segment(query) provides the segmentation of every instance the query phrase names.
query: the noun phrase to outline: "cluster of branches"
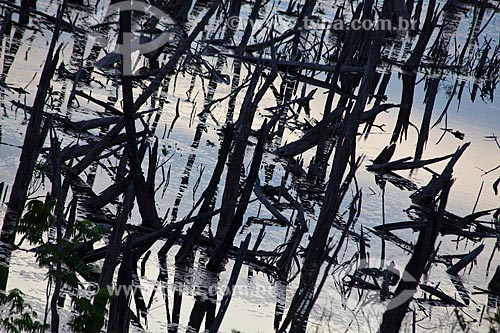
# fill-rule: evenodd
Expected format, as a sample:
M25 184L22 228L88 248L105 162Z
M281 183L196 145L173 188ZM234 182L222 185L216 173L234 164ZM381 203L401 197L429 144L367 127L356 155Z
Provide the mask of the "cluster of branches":
M225 25L227 17L240 15L241 1L234 0L226 7L221 0L213 0L189 34L185 34L165 63L159 65L158 58L163 50L147 56L151 67L139 78L127 75L124 66L131 63L130 54L122 54L116 86L121 88L121 110L78 90L78 81L89 79L93 64L81 68L72 78L74 83L70 104L82 97L113 114L107 117L76 122L45 110L61 50L58 41L61 31L75 25L62 19L67 9L66 2L58 9L53 34L33 105L26 108L30 113L19 165L11 192L1 234L4 250L0 288L6 290L11 253L15 250L16 233L28 234L32 243L39 243L39 263L48 267L52 284L49 304L52 332L60 330L58 313L64 288L79 288L75 276L97 283L102 291L112 284L140 286L139 267L142 273L156 241L164 242L157 256L160 267L159 281L166 282L166 257L175 243L181 243L175 257L177 283L185 284L182 268L192 264L195 247L200 246L207 248L206 269L215 274L222 270L228 257L236 256L227 290L235 285L244 260L284 283L290 282L297 257L304 257L297 272L301 279L284 316L284 304L277 305L275 327L277 331L305 332L310 313L332 268L339 265L338 255L347 238L351 237L360 243L360 258L365 257L365 236L353 231L361 210L362 192L357 185L355 175L363 160L356 156L358 128L365 123L365 134L369 133L379 114L393 108L400 108L389 144L367 169L376 172L382 190L386 180L409 186L391 171L425 167L450 158L445 170L412 196L420 221L404 224L384 224L372 231L382 237L382 259L385 255L385 240L392 230L410 228L419 230L419 236L404 273L412 277L411 281L401 279L394 293L388 293L387 282L380 288L385 296L399 301L399 295L409 295L404 302L390 301L380 327L383 332L398 332L422 276L432 261L441 258L434 247L439 233L452 233L471 238L498 234L497 230L489 230L476 219L491 212L480 212L461 218L445 211L454 166L468 145L464 145L453 154L428 160L421 159L428 136L433 106L440 78L426 78L427 89L425 114L420 129L414 158L391 161L399 141L405 139L409 128L417 70L429 68L423 61L426 52L439 64L446 64L450 29L443 23L430 51L428 47L441 15L434 0L429 1L424 21L413 49L403 63L392 63L403 69L400 104L383 103L390 75L377 73L389 36L395 33L381 30L356 30L337 32L332 48L324 50L326 31L319 38L300 28L314 10L318 1L308 0L296 9L296 25L277 37L272 23L261 42L249 45L253 26L264 3L256 0L238 45L232 45L233 77L230 94L219 100L212 99L218 82L225 82L220 70L227 54L218 53L215 69L202 58L202 52L192 53L192 45L215 17L223 16L220 29L225 29L223 43L234 41L234 31ZM197 129L198 142L213 105L229 99L226 125L220 127L222 137L216 164L207 186L189 214L179 221L168 222L158 214L156 194L164 183L156 185L157 172L165 168L159 164L159 141L155 133L163 104L157 109L141 112L148 101L165 94L165 83L180 71L181 60L195 62L210 72L210 93L199 116L202 121ZM73 300L82 313L100 320L74 321L89 331L99 331L105 323L109 332L127 331L131 322L140 326L150 307L138 288L133 295L98 294L91 300ZM266 232L263 226L251 250L249 234L238 248L233 245L242 226L253 194L272 215L275 223L293 230L286 242L271 253L258 250ZM340 8L336 16L347 20L408 19L412 16L420 21L423 0L419 0L414 8L414 1L385 0L380 8L371 0L365 0L357 5L349 16ZM300 140L279 146L288 120L296 118L302 109L308 115L316 89L297 98L298 82L328 89L322 119L308 129ZM222 298L217 314L214 299L197 298L189 320L190 328L198 332L205 317L206 330L217 333L232 298L229 293ZM44 173L50 178L52 186L46 201L48 211L34 204L28 205L27 219L22 217L38 159L43 152L44 156ZM118 166L112 174L114 182L98 195L81 178L82 174L110 156L118 158ZM269 151L290 160L280 186L261 185L259 177L263 157ZM61 147L56 126L91 137L90 129L110 127L105 135L86 144ZM325 194L312 199L321 202L321 208L306 248L301 247L308 229L305 211L306 202L318 188ZM278 102L258 131L254 130L258 108L265 96L272 93ZM91 222L109 223L108 244L93 248L105 235L77 221L78 208ZM164 294L170 330L177 331L183 292L176 290L174 294L173 315L169 313L168 294ZM185 21L192 2L170 1L162 8L175 14L178 21ZM489 40L475 69L478 77L495 70L498 62L488 62ZM132 12L122 11L119 18L119 39L132 30ZM32 5L24 0L20 7L10 6L21 13L18 24L28 24ZM348 209L347 222L340 219L340 208L353 184L356 190ZM456 274L475 259L480 249L449 268L450 274ZM286 186L289 174L312 187L296 189L297 197ZM252 134L257 138L248 172L242 169ZM301 161L293 158L310 149L316 150L306 173ZM133 226L128 222L136 201L142 227ZM103 258L101 270L97 276L82 268ZM280 209L280 200L284 200L296 211L295 221ZM139 80L148 80L147 86L134 100L134 85ZM216 208L217 192L225 171L220 207ZM45 219L40 229L33 228L31 216ZM245 92L234 122L237 94ZM216 234L211 236L210 221L218 215ZM331 235L333 226L342 231L335 244ZM48 242L42 242L42 232L56 231ZM246 66L248 78L240 85L241 66ZM117 202L117 214L112 214L105 206ZM2 34L11 30L11 18L2 26ZM459 65L464 65L466 45L457 60ZM132 295L138 310L136 315L129 305ZM280 73L282 79L280 92L274 86ZM294 12L295 2L290 2L288 14ZM176 116L169 133L181 112L177 103ZM351 277L360 284L360 272ZM445 297L436 290L427 288L434 295ZM454 11L451 0L445 12ZM490 283L494 292L498 277ZM48 136L50 149L43 149ZM468 39L477 40L477 30ZM194 156L186 168L190 173ZM325 58L329 59L327 64L317 64ZM476 225L476 234L467 229ZM63 256L65 251L78 255ZM144 130L136 130L139 121ZM146 171L142 166L147 155ZM216 41L208 40L205 48ZM368 103L374 106L365 112Z

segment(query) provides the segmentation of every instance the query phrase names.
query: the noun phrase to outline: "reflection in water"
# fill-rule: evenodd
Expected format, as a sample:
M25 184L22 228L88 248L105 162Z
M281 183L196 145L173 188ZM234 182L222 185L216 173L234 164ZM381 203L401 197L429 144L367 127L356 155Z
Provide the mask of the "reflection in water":
M194 263L193 260L186 260L185 265L175 265L174 284L174 290L172 312L171 322L168 326L168 332L173 333L178 332L178 328L180 321L180 315L184 290L189 290L192 286L193 272L193 267Z
M187 192L199 193L196 187L212 177L213 170L206 169L195 182L190 177L196 162L208 151L202 143L204 135L214 141L222 124L232 123L242 110L241 98L254 73L260 73L255 82L261 82L269 73L268 66L275 55L282 64L289 60L298 61L278 66L280 84L271 85L255 107L259 122L278 110L286 110L273 129L265 150L262 188L271 205L292 223L285 227L258 224L269 220L269 213L261 203L250 203L245 214L245 231L261 231L259 239L245 259L253 263L246 284L261 283L275 288L265 296L272 299L272 305L255 304L243 297L234 297L239 307L224 319L223 330L237 329L242 331L282 329L291 323L292 331L324 330L331 321L339 330L354 329L357 314L366 316L366 322L358 323L360 332L376 329L384 309L380 300L389 296L385 268L395 254L403 251L405 258L395 264L401 269L414 247L415 233L422 227L422 220L411 218L408 195L440 172L440 164L428 168L429 174L409 169L382 170L374 175L365 173L364 164L358 168L355 181L363 191L363 210L355 227L347 231L342 204L338 216L333 216L335 231L325 230L325 237L335 245L344 230L348 239L341 255L324 259L335 267L325 283L329 286L319 298L329 298L331 310L320 317L312 309L315 284L304 294L297 291L296 275L303 267L303 259L323 201L328 171L336 166L331 157L337 151L343 130L335 130L318 145L295 159L285 161L274 154L276 149L301 137L322 118L322 112L340 106L351 110L360 91L361 75L371 47L369 34L347 34L337 31L283 31L285 23L295 23L300 13L339 18L348 21L352 15L350 7L340 3L309 0L302 6L297 2L265 1L256 11L261 27L255 27L248 36L248 49L235 48L243 34L220 24L229 11L246 21L255 3L230 2L230 8L221 8L186 55L179 70L168 76L153 95L144 124L158 137L157 128L164 129L163 137L190 148L184 165L168 164L168 179L164 188L165 200L157 200L158 208L171 214L170 223L182 221L178 214L191 208L192 201L184 199ZM408 163L455 150L450 132L460 139L460 134L447 126L453 122L467 128L470 115L465 109L458 116L447 112L454 98L469 108L472 101L491 110L500 66L500 58L495 38L488 39L485 27L491 12L485 0L476 5L450 1L445 2L439 21L415 66L402 69L421 42L422 32L393 32L384 42L382 60L368 85L367 109L393 103L400 107L398 116L377 113L367 120L363 131L365 140L359 141L351 159L366 153L365 163L380 152L381 147L393 142L395 151L384 163L413 154ZM228 273L210 273L204 268L211 256L212 235L202 236L211 217L201 218L196 242L184 242L195 248L194 253L180 253L184 257L175 266L170 251L178 240L185 241L184 224L175 225L161 242L157 259L143 276L136 275L138 258L132 259L132 278L146 296L147 275L158 266L162 293L153 293L147 306L138 293L134 294L134 303L152 331L162 331L181 332L187 323L189 332L210 330L217 308L217 294L211 292ZM98 100L113 95L120 81L113 71L96 67L95 62L107 47L93 42L87 34L67 32L64 59L70 64L52 84L47 111L66 116L67 124L102 114L90 104L84 111L75 100L65 105L76 89L87 90ZM41 30L24 29L13 24L13 32L2 36L1 104L6 115L10 107L9 99L23 95L29 107L35 85L10 88L8 84L13 75L29 72L30 78L15 80L23 83L31 78L35 69L19 69L26 64L19 50L31 51L43 47ZM109 180L123 180L118 187L125 189L130 177L127 166L128 158L119 142L85 168L87 192L110 187ZM485 288L481 269L473 268L472 273L454 277L442 288L468 305L498 306L497 299L487 293L482 300L470 291L474 284ZM448 281L443 266L457 263L441 253L469 252L471 242L449 241L445 237L434 264L427 266L424 282ZM2 232L0 287L6 289L9 260L13 249L13 232ZM406 10L426 29L420 13L433 14L426 1L406 1ZM477 220L460 237L483 235L495 229L490 222ZM196 1L188 20L194 22L206 12L207 1ZM103 35L116 34L115 17L109 17L97 28ZM60 134L64 144L81 140L83 133L65 128ZM221 196L216 185L203 213L215 211ZM120 200L121 190L112 198L91 195L99 208ZM139 222L134 211L127 229L145 236L152 230L133 225ZM102 139L109 131L108 126L100 126L86 133L92 140ZM240 145L249 154L253 153L252 136L259 134L248 125L249 134ZM353 8L361 15L376 15L370 0ZM486 267L496 269L493 258L499 247L484 240L490 255ZM17 120L3 117L1 130L5 132L18 126ZM153 319L151 303L162 297L162 314ZM134 81L135 97L150 83L138 78ZM234 179L243 179L247 170L241 165L234 165ZM445 310L430 307L433 313L430 323L440 321ZM182 40L195 26L187 23L178 27ZM170 176L181 183L177 191L166 191ZM184 18L193 2L174 2L183 6L178 19ZM90 243L81 251L90 253L108 241ZM481 146L483 132L477 131L466 135ZM374 225L379 222L382 199L382 225L391 223L392 233ZM354 44L345 60L339 59L344 45ZM333 79L332 68L338 63L347 66ZM18 286L20 278L16 271L8 285ZM340 127L345 115L339 115L330 125ZM141 142L141 157L145 155L149 138ZM305 106L293 100L313 96ZM73 187L75 198L82 198L81 188ZM121 102L113 97L103 103L115 103L118 110ZM412 310L418 321L425 315L419 310ZM474 157L470 159L467 172L476 167ZM493 202L491 193L483 193L489 205ZM442 132L438 148L428 143L437 139ZM447 211L446 219L463 219ZM284 315L291 303L299 308ZM71 9L82 14L87 10L82 6ZM228 249L230 260L238 248L232 247ZM186 131L193 141L182 142ZM417 307L427 310L428 303L417 303ZM477 261L482 268L485 260L482 254ZM2 142L16 137L2 135ZM348 275L352 278L351 285L344 284ZM325 97L332 108L323 107ZM229 84L223 73L231 73ZM457 172L457 183L465 174ZM223 185L238 188L237 182ZM326 96L330 86L336 92ZM176 286L169 294L169 282ZM9 224L4 222L3 231L8 231ZM230 61L226 54L238 56ZM306 291L303 280L298 287ZM91 222L112 223L103 219ZM263 68L256 72L256 62ZM5 220L13 219L8 211ZM470 200L463 193L461 200ZM264 42L271 37L275 42Z
M204 112L199 116L199 120L191 147L193 152L190 153L181 179L181 183L174 204L171 215L171 220L172 222L176 221L179 208L184 193L188 187L191 171L196 159L196 152L199 146L203 132L206 132L206 122L210 112ZM215 68L209 73L210 77L208 87L208 92L205 98L203 111L212 102L218 85L217 78L217 73L220 73L224 60L223 56L219 56ZM194 75L193 80L195 79L196 75Z
M23 39L26 29L22 27L17 27L11 40L9 34L2 35L2 41L1 45L5 44L6 48L2 50L3 59L3 66L2 71L0 74L0 83L5 86L6 80L9 74L11 68L15 59L16 59L17 53L21 45L21 40ZM37 33L35 31L34 35Z
M188 332L199 332L203 320L205 317L205 330L209 330L215 317L215 313L217 300L217 296L218 274L208 271L205 267L208 260L206 254L200 252L200 256L197 269L194 280L194 294L195 302L191 311L188 324Z

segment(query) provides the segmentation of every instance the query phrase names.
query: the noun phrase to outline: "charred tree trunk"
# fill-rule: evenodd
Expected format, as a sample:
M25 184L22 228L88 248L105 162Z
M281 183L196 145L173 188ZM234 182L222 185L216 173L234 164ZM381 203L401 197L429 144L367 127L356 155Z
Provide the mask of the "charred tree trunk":
M5 290L8 277L8 268L17 227L19 220L25 205L27 193L29 188L36 162L47 135L50 123L44 116L45 101L50 87L50 84L58 63L60 47L55 51L55 48L59 35L62 17L65 7L65 3L58 9L57 22L48 51L47 57L42 71L30 118L26 129L26 133L17 171L9 199L7 211L5 215L0 237L0 241L5 244L3 255L0 255L1 260L0 265L0 290Z
M295 34L293 41L291 56L291 60L300 60L301 56L299 49L301 39L304 34L308 34L309 27L304 27L304 22L308 22L316 4L317 0L305 0L305 2L300 13L294 28Z
M172 0L167 4L166 8L169 14L171 14L174 19L179 22L186 22L188 17L189 11L191 8L193 1L194 0Z
M395 292L394 296L389 303L387 309L384 314L380 328L380 332L396 333L400 331L401 324L408 310L409 304L412 300L415 292L430 256L434 250L434 245L440 229L449 191L452 183L451 174L449 174L444 181L444 187L439 198L439 208L433 207L433 211L430 215L426 227L419 234L412 256L407 264L401 280Z
M220 326L227 310L232 297L232 292L237 281L249 244L251 238L251 234L248 234L245 239L240 245L239 250L227 287L226 291L223 298L217 315L214 320L209 332L211 333L215 333L219 332Z
M300 283L289 310L289 313L279 332L284 331L291 321L291 331L296 332L304 332L309 314L298 310L307 308L318 275L325 256L326 247L331 227L337 214L347 188L347 183L343 185L344 175L350 158L354 158L357 131L363 111L366 105L371 82L380 58L380 52L384 35L384 31L377 30L374 34L368 60L355 104L351 113L346 116L345 125L342 133L338 139L328 185L319 218L309 244L301 274ZM382 17L388 17L388 9L385 2L382 13ZM352 171L347 176L345 181L349 182L353 175Z
M439 84L440 79L430 79L428 84L426 97L425 102L426 106L425 107L424 114L420 128L416 149L415 154L415 160L421 159L423 153L424 147L427 141L429 133L432 114Z
M229 17L238 16L240 15L240 12L242 4L242 0L231 0L229 10L229 14L228 12Z
M244 215L247 208L254 185L258 177L258 174L262 159L264 147L266 141L270 130L277 120L276 116L268 125L265 121L260 131L261 131L257 145L255 149L251 166L240 199L240 204L236 210L230 224L227 227L224 237L221 242L217 244L213 255L207 265L207 269L213 272L218 271L223 260L224 259L233 243L235 237L242 224Z
M333 74L330 78L330 88L325 105L324 110L322 123L319 127L319 133L317 143L316 153L308 171L308 178L313 181L318 182L322 182L326 176L327 158L328 154L327 149L328 142L331 138L329 131L327 119L329 118L333 108L333 104L335 93L339 90L338 85L339 78L341 77L341 67L351 62L362 41L362 36L363 32L354 30L347 33L344 39L350 42L344 44L338 58ZM358 6L353 14L352 20L368 18L372 16L372 9L373 1L370 0ZM341 117L335 120L340 121Z
M36 0L21 0L21 6L19 16L19 21L18 23L22 25L27 25L29 22L29 18L31 9L36 7Z
M130 40L126 40L125 35L131 31L131 15L130 11L121 11L120 16L121 44L125 45L124 52L122 52L122 78L123 106L127 139L128 158L131 176L133 180L136 193L136 197L143 224L148 227L157 228L160 224L156 207L154 183L157 146L157 140L150 156L150 167L148 171L148 180L145 179L140 162L137 144L137 135L135 125L135 115L136 111L134 107L132 84L132 78L129 74L131 62L131 54L126 50L130 50Z
M131 313L129 306L130 294L126 292L121 292L112 299L109 312L109 319L107 333L113 333L128 332L129 328ZM129 237L127 244L118 274L117 283L117 289L121 286L127 287L131 286L132 278L132 267L131 263L132 257L132 241Z
M227 204L235 200L239 195L239 188L241 168L245 154L251 127L257 107L269 87L277 76L277 72L273 70L255 96L253 97L254 92L263 70L258 69L254 74L243 103L238 120L235 126L235 139L233 151L229 163L222 200L223 205ZM215 238L216 246L218 246L224 239L229 228L234 215L234 209L229 209L221 212Z

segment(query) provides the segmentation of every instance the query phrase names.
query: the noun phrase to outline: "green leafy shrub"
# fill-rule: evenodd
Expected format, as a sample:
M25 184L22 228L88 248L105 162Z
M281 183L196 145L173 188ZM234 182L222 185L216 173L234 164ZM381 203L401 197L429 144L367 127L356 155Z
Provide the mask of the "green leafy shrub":
M49 328L49 324L44 324L36 320L37 314L36 312L32 310L31 306L24 301L23 294L19 289L13 289L8 294L0 293L0 331L7 333L16 333L27 332L31 333L42 332Z
M50 281L59 281L73 291L71 298L73 307L77 315L70 320L70 324L75 331L84 332L95 331L102 327L104 320L103 314L96 311L90 299L78 295L78 290L81 286L77 273L83 276L90 276L90 267L80 258L79 249L84 248L84 243L92 243L101 238L105 230L87 220L77 220L64 237L54 238L48 237L49 230L55 227L54 209L56 205L55 201L44 202L37 200L30 200L27 205L27 211L20 221L18 231L26 239L32 244L39 245L34 252L39 266L48 268L47 275ZM110 298L106 290L99 292L94 298L94 303L99 303L105 307ZM22 324L4 319L6 333L26 331L15 329ZM38 328L28 317L23 319L24 313L19 318L30 327Z

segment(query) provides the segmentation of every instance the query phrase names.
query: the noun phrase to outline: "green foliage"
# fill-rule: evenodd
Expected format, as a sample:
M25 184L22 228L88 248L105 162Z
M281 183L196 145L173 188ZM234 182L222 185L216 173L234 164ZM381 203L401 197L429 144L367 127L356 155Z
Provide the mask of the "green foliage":
M59 280L73 288L77 288L79 285L78 279L73 269L88 271L87 265L83 262L75 252L73 243L64 239L60 239L55 243L46 243L41 245L38 249L36 256L38 262L40 266L45 266L49 267L48 276L54 280ZM56 269L57 263L61 264L60 270Z
M101 226L95 225L91 222L87 220L82 220L80 221L76 221L73 230L72 236L75 243L89 241L96 241L100 239L106 230Z
M86 298L78 297L73 298L73 307L79 314L71 319L70 324L75 331L80 332L95 332L101 329L105 320L103 312L98 310L104 308L111 297L107 289L102 287L94 298L94 304Z
M35 255L40 266L45 266L49 268L48 276L52 279L59 280L68 285L74 288L78 288L78 279L74 271L75 270L81 274L90 272L88 266L84 263L76 252L76 245L86 242L92 242L100 239L105 230L101 226L96 226L87 220L76 221L69 236L70 240L66 239L56 239L55 242L43 242L43 236L53 225L54 221L53 212L56 202L52 201L45 203L38 200L30 200L27 205L27 211L21 220L19 225L18 232L22 234L33 244L40 244ZM57 264L61 264L61 270L56 270Z
M15 333L28 332L33 333L38 332L42 332L49 328L49 324L44 324L36 320L37 313L32 310L31 306L24 301L22 292L18 289L13 289L8 294L0 293L0 331L7 333Z
M83 275L89 274L90 269L80 257L77 250L83 243L97 241L105 231L103 227L97 226L87 220L81 220L75 221L70 233L67 238L58 238L54 240L44 241L44 236L54 225L55 220L53 214L56 202L52 201L45 203L38 200L31 200L27 205L27 211L21 220L18 230L33 244L39 244L35 254L38 264L48 268L48 278L53 281L58 281L76 291L81 286L76 272ZM103 305L94 307L90 299L72 295L72 304L77 314L70 322L74 329L81 332L97 331L104 325L104 314L95 310L105 307L110 298L107 290L101 291L94 297L94 303ZM13 320L5 323L7 332L24 332L21 330L15 330L16 324ZM22 306L17 299L13 299L12 304L18 309ZM29 318L23 318L23 323L30 323Z
M32 200L27 203L27 212L20 220L18 227L17 232L25 235L28 240L33 244L38 244L43 242L43 234L48 231L53 223L53 219L52 212L55 206L56 202L52 201L45 203L39 200Z

